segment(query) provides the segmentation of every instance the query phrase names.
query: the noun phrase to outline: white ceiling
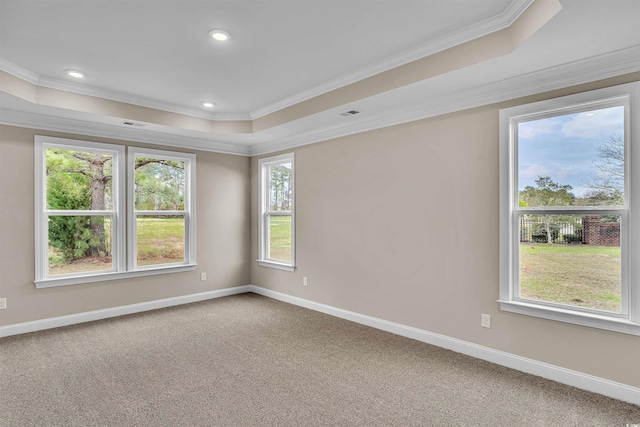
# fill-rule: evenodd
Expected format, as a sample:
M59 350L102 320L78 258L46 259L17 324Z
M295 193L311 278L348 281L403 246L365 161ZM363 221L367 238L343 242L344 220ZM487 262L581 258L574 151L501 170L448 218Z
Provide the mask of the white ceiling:
M83 70L87 76L83 84L107 91L187 108L200 108L200 102L206 99L216 101L218 113L250 113L289 97L438 38L474 26L483 31L478 23L503 14L512 0L456 0L452 1L418 0L279 0L273 1L123 0L1 0L0 5L0 56L46 79L74 81L64 73L66 69ZM217 43L207 36L211 28L225 28L232 36L228 43Z
M328 91L509 25L530 4L532 0L187 0L0 0L0 68L34 83L165 110L214 119L253 119ZM640 0L561 0L562 11L511 54L346 105L364 112L346 120L336 114L345 108L329 110L257 133L240 135L214 135L157 125L132 130L134 140L157 141L158 134L189 137L191 146L251 155L305 143L503 99L640 70ZM99 135L101 127L115 126L114 118L33 105L2 93L0 100L6 123L28 121L26 114L74 120ZM206 36L211 28L225 28L233 37L225 44L216 43ZM65 69L80 69L87 74L81 85L65 75ZM199 107L202 100L213 100L217 105L213 114Z

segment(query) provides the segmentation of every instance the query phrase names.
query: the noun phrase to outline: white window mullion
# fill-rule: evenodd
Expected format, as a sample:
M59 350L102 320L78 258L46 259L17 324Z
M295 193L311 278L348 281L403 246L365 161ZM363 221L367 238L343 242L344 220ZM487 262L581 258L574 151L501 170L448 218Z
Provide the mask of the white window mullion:
M127 177L127 227L126 240L127 254L126 258L127 270L132 271L136 270L136 228L137 218L135 208L135 172L134 163L135 159L130 147L128 152Z
M45 210L45 214L49 216L115 216L116 212L115 210L96 210L92 211L88 210Z
M266 213L271 216L291 216L293 212L289 211L267 211Z
M267 212L265 215L265 237L264 241L265 243L265 257L263 257L267 260L271 260L271 254L270 245L269 243L271 239L271 229L270 225L271 221L271 215Z
M127 247L127 260L128 270L136 270L137 268L136 250L137 246L137 235L136 230L137 218L137 214L132 210L128 218L129 222L128 226Z
M46 172L46 151L44 148L44 141L36 136L35 143L34 173L35 191L35 281L43 280L48 269L48 217L45 212L46 206Z
M622 287L621 291L622 297L622 315L623 315L633 321L633 310L631 309L632 303L630 288L633 286L631 282L632 278L630 272L631 268L630 263L630 254L631 250L629 238L630 235L629 230L630 230L629 215L628 209L626 209L622 212L620 212L621 220L620 231L621 237L620 245L621 247L621 265Z

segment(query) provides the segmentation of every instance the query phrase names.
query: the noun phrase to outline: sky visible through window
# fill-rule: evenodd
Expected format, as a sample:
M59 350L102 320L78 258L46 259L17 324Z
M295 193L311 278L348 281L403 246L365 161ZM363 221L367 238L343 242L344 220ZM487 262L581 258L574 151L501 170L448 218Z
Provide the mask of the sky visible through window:
M596 148L598 144L606 143L612 137L624 137L624 107L617 106L520 123L518 127L518 185L520 192L527 186L535 187L535 180L540 176L549 176L555 183L573 186L571 192L577 197L583 197L589 190L601 158Z

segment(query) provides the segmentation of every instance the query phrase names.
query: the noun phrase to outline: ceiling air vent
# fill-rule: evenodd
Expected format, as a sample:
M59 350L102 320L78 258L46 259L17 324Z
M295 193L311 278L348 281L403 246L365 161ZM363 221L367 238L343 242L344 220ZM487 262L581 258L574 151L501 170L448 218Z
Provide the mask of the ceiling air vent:
M146 126L146 124L132 121L131 121L126 120L121 123L124 125L136 127L142 127Z
M358 114L361 113L357 110L349 110L349 111L342 113L340 113L341 116L345 116L346 117Z

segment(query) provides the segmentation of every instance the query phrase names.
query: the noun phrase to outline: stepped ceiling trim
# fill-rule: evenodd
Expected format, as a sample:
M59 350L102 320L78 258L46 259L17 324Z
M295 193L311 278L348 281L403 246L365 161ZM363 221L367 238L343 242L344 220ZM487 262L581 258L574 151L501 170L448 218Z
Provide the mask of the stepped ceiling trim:
M250 155L250 147L227 142L211 139L180 135L178 136L163 132L138 128L124 127L120 125L99 123L73 118L69 118L4 109L0 109L0 124L41 130L115 139L189 149L246 156Z
M103 89L56 79L45 78L5 59L0 58L0 69L35 85L85 95L91 96L204 119L226 121L253 120L351 84L375 75L481 37L511 26L526 9L533 4L534 0L513 0L501 14L432 40L381 61L351 72L299 93L292 95L253 111L239 114L210 112L115 91Z
M464 110L555 90L640 71L640 45L630 48L522 75L469 89L465 89L452 93L445 99L439 98L425 104L389 115L373 117L367 120L356 124L309 132L253 145L250 152L252 156L265 154L368 131Z
M422 105L382 117L373 117L358 123L294 134L286 137L267 140L260 140L252 144L244 144L222 141L220 137L202 138L196 136L176 135L154 130L125 128L118 125L98 123L80 119L65 118L47 114L38 114L4 109L0 111L0 124L92 136L119 139L207 151L249 156L261 155L354 134L500 102L631 73L640 72L640 46L635 46L630 48L522 75L469 89L462 90L452 93L445 99L436 99Z
M414 48L399 53L387 59L336 78L323 84L291 96L256 110L250 113L251 119L257 119L283 109L370 77L417 60L451 48L511 26L522 13L532 4L535 0L514 0L505 11L501 14L460 30L430 41Z

